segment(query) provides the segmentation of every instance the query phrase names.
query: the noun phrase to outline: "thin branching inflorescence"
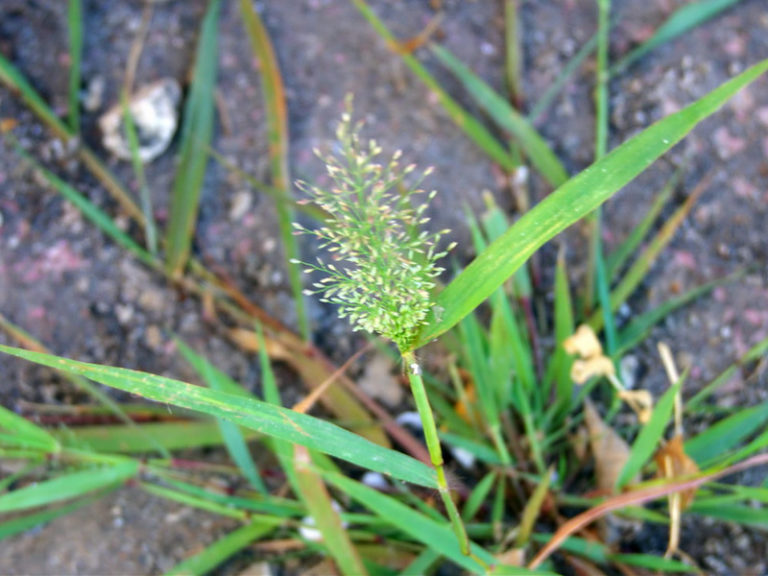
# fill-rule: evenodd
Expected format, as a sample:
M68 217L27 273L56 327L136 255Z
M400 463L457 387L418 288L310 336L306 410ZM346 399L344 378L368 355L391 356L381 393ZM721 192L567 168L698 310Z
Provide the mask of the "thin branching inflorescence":
M437 192L430 192L423 203L414 208L411 198L426 192L418 187L422 180L432 172L429 168L411 183L405 181L416 170L414 165L400 166L401 151L397 151L386 165L376 162L382 150L373 139L364 147L359 138L361 123L352 123L348 99L348 109L343 115L336 134L341 147L336 154L317 154L326 165L332 184L327 188L299 183L299 187L311 196L313 201L330 215L324 226L313 231L294 223L299 232L314 236L320 240L320 247L330 252L330 258L319 257L315 264L304 263L307 272L319 271L324 275L307 293L321 295L321 301L338 305L340 318L348 318L354 329L379 334L395 342L400 350L407 350L419 327L424 324L431 307L431 291L443 269L436 264L455 244L440 252L437 247L442 236L449 231L429 232L420 230L429 220L423 213Z

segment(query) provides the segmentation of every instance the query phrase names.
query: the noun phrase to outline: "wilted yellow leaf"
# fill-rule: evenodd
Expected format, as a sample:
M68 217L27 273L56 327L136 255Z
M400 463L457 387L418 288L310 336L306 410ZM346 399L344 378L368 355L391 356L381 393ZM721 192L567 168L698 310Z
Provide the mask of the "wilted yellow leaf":
M675 435L662 447L658 451L654 458L658 468L658 476L667 479L673 479L696 474L700 471L697 465L684 451L683 437L680 435ZM690 489L680 493L681 499L682 509L686 508L692 503L695 493L695 489Z
M631 407L636 413L641 424L646 424L650 420L653 409L653 397L649 391L640 389L642 390L623 390L618 393L619 397Z
M570 375L574 382L578 384L583 384L593 377L598 376L611 376L615 375L615 368L613 362L608 358L604 356L598 356L585 360L574 360Z
M566 352L572 355L576 354L583 358L588 359L597 356L602 356L602 347L593 330L588 325L580 325L576 332L562 343Z
M595 462L595 470L598 488L602 491L608 493L613 493L618 479L629 458L630 447L612 428L605 423L590 400L585 400L585 421L590 437L590 446Z

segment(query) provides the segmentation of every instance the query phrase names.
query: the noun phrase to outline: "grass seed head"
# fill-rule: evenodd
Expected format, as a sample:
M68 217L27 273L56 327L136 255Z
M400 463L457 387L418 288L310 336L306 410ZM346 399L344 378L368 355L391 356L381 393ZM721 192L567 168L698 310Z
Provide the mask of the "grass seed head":
M435 233L420 230L420 226L428 221L422 214L435 193L430 193L419 207L412 206L413 197L425 192L417 187L430 169L412 183L405 183L406 177L416 169L415 164L400 168L401 151L396 151L389 162L376 162L382 150L374 140L362 146L359 135L361 124L352 124L351 103L349 99L336 133L339 143L334 154L317 153L326 165L332 183L324 188L301 183L299 188L311 194L312 200L330 215L321 228L312 231L296 228L321 240L320 246L330 252L333 264L320 257L317 264L307 267L325 275L324 281L313 284L322 301L338 305L340 317L349 319L355 329L379 334L395 342L401 350L408 350L419 329L426 321L432 306L431 292L435 285L435 278L444 270L435 263L455 245L438 252L436 248L446 229Z

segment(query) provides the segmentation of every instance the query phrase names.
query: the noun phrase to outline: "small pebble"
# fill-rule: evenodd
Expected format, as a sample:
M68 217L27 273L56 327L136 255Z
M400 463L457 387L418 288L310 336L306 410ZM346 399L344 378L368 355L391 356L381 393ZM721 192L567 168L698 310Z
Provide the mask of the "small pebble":
M181 96L181 87L174 78L165 78L141 88L130 98L129 107L139 142L138 155L142 161L149 162L161 155L168 147L176 130L178 122L178 107ZM123 105L119 102L102 115L99 122L103 138L102 142L105 148L119 158L127 161L131 160L131 149L125 134Z

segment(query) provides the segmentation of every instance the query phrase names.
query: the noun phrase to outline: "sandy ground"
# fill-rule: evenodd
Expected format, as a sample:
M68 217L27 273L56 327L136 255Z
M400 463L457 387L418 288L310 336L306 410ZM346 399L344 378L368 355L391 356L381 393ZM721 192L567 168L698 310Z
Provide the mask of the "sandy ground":
M691 365L690 392L702 386L768 332L768 81L763 77L605 206L605 244L615 246L638 221L678 164L689 163L667 217L706 175L712 182L625 312L640 312L699 284L751 265L757 270L672 315L634 355L637 384L659 392L666 382L654 348L657 340L670 342L681 366ZM0 311L62 355L194 379L166 342L171 330L207 352L213 361L251 389L259 386L255 359L240 354L202 320L199 302L182 298L107 240L25 168L6 144L0 141ZM441 191L431 212L439 227L451 227L461 260L472 257L463 206L480 211L487 190L510 212L515 205L495 166L452 123L436 102L345 0L273 0L259 4L280 61L289 101L292 177L313 180L323 169L310 150L330 143L345 93L354 92L357 113L386 150L402 149L407 159L437 169L427 184ZM223 533L227 524L201 513L191 513L128 488L97 505L3 544L0 573L154 574L163 571ZM657 50L611 82L611 146L615 146L655 120L679 109L768 54L768 12L762 0L745 0L716 20ZM196 245L199 257L224 271L268 311L292 324L293 314L271 201L211 162L203 195ZM220 30L219 119L214 147L246 172L267 181L268 159L259 79L234 1L224 3ZM50 1L0 1L0 47L58 112L66 111L67 77L66 2ZM573 54L594 33L595 11L590 0L530 1L523 6L525 102L534 103ZM97 80L106 86L101 105L83 115L84 139L106 158L95 121L116 99L124 77L126 58L141 20L140 2L84 2L85 6L84 90ZM503 86L503 19L499 2L446 1L441 42L497 89ZM168 75L184 83L193 59L196 33L205 5L202 1L157 3L137 74L137 86ZM587 64L537 125L573 174L591 163L593 150L592 72ZM682 544L712 574L766 573L766 539L759 533L687 519ZM4 89L0 89L0 118L16 118L23 146L46 160L102 206L114 211L105 191L61 151L43 127ZM84 400L79 392L46 371L0 357L0 402L14 408L22 401L67 403ZM619 55L647 36L682 0L622 1L613 2L622 19L612 34L612 53ZM400 38L415 36L433 15L427 1L370 2ZM312 304L317 342L336 360L344 359L354 348L354 339L327 309ZM740 372L716 396L723 407L756 403L767 398L766 371L747 379ZM159 217L167 214L176 145L146 168ZM418 54L468 109L478 112L456 83L427 54ZM582 271L583 244L577 231L568 236L569 264L577 280ZM134 182L129 164L108 160L123 181ZM562 236L543 252L542 266L549 267ZM534 199L549 192L540 180L531 180ZM691 422L690 431L707 423Z

